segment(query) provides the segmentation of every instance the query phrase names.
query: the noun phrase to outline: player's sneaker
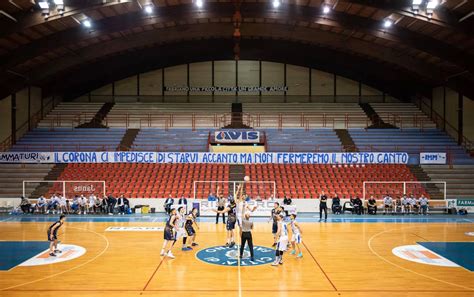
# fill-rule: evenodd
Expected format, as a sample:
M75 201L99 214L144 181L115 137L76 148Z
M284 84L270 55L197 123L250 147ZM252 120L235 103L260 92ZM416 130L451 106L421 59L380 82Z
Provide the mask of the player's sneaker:
M302 258L303 256L302 252L300 252L297 256L298 258Z
M278 264L282 265L283 264L283 260L281 259Z
M295 255L296 254L296 250L292 250L290 253L291 255Z
M235 242L232 242L229 246L229 248L233 248L231 247L235 246Z
M229 243L226 243L225 246L227 249L229 247Z
M198 246L198 244L196 243L192 243L192 246Z
M54 250L54 253L62 253L62 251L60 250Z
M174 259L175 257L171 252L170 250L167 255L167 257Z
M49 253L49 256L56 257L56 254L52 253Z
M161 250L160 256L164 256L165 254L164 250Z
M274 262L273 261L271 265L274 266L278 266L279 264L279 262L275 261Z

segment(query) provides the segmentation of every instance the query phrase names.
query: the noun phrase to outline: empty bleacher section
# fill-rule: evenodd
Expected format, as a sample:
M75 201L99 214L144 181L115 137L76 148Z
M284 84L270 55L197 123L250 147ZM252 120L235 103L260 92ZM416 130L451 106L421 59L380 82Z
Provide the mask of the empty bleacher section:
M444 165L425 165L421 167L427 173L432 180L442 181L446 181L446 195L448 199L465 198L469 198L474 199L474 165L456 165L452 166Z
M54 165L52 164L0 164L0 198L11 198L20 197L22 194L23 180L43 180ZM27 197L31 194L39 184L37 183L28 183L25 190Z
M255 128L303 128L309 129L318 128L325 128L344 129L350 127L366 127L369 122L367 117L358 104L352 103L287 103L283 104L265 103L244 103L244 113L249 113L254 122L252 126Z
M112 151L117 150L124 134L127 129L121 128L106 129L102 128L89 128L85 129L81 128L56 128L53 130L46 128L36 128L23 136L9 151Z
M103 124L109 127L118 127L141 128L149 127L162 128L218 128L228 125L231 120L231 103L117 103L104 120ZM304 128L308 129L325 127L332 128L366 127L370 122L365 114L358 104L352 103L287 103L283 104L265 103L243 103L243 123L255 128Z
M84 164L69 164L60 175L59 180L85 180L106 181L107 189L107 193L117 196L123 194L131 198L163 198L172 195L172 197L193 197L194 193L194 181L224 181L228 180L229 172L229 165L203 164L131 164L127 163L105 164L94 164L86 163ZM208 196L210 192L216 190L215 186L210 183L201 183L198 188L198 197L203 198ZM224 194L228 194L228 184L223 184L221 188Z
M289 129L291 128L280 131L277 129L264 129L267 141L267 151L274 152L299 151L300 152L313 152L317 151L326 152L338 152L342 150L341 142L333 129L313 129L306 131L302 129Z
M209 134L209 129L200 129L193 131L190 129L174 129L166 131L162 129L155 129L152 128L148 129L141 129L135 139L132 150L139 151L187 151L202 152L207 151L207 147Z
M112 109L102 123L109 127L148 128L216 128L226 125L222 116L228 113L230 119L231 103L137 103L117 103Z
M317 198L322 190L332 196L335 192L341 197L347 198L356 196L363 197L363 181L417 181L406 165L372 165L350 166L291 164L258 164L250 166L246 165L246 173L252 181L275 181L277 189L276 192L277 197L306 198ZM381 199L387 192L391 194L395 197L403 193L403 184L368 184L366 187L366 196L374 195L377 199ZM268 197L273 193L268 187L266 193L258 193L258 184L248 184L246 187L246 192L254 196ZM422 194L427 195L423 186L419 184L414 184L406 188L407 192L418 195Z
M360 151L400 152L406 152L410 154L410 163L419 163L419 152L446 152L450 163L455 164L474 164L474 160L467 154L461 146L458 146L456 142L446 134L435 128L424 129L412 128L407 129L349 129L350 134Z
M370 103L370 105L380 118L386 123L401 128L436 128L436 124L425 114L421 111L418 107L411 103Z
M97 103L67 102L63 102L59 104L52 110L38 123L38 127L43 128L47 128L64 127L73 128L85 123L89 123L96 115L99 110L100 110L104 103Z

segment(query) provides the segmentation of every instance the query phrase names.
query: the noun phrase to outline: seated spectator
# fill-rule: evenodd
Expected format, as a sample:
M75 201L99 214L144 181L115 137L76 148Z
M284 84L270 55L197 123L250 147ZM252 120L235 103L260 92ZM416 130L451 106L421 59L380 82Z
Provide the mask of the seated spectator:
M247 194L245 198L245 202L250 202L251 201L251 197Z
M59 210L61 214L65 213L69 214L68 207L67 198L64 196L60 196L59 199Z
M98 214L102 213L102 198L98 197L95 200L95 201L93 209L95 214L100 213Z
M400 197L397 197L395 201L395 205L394 210L396 214L402 214L403 204L402 199L401 201Z
M56 213L60 202L60 199L58 195L57 194L53 194L50 199L47 206L47 214L51 212L54 214Z
M361 215L363 212L363 204L361 199L357 196L356 197L353 201L354 209L354 211L357 215Z
M385 214L393 212L393 201L392 197L388 194L386 194L386 195L383 199L384 209L384 213L382 214L386 215Z
M217 197L211 192L208 196L208 201L212 201L210 202L214 201L217 201Z
M96 197L93 193L91 194L90 194L88 199L88 203L87 208L88 206L88 212L90 213L94 213L94 208L96 201Z
M87 198L83 195L81 195L81 196L78 201L79 201L80 213L78 214L86 214L87 208L88 208L87 203Z
M354 199L350 197L349 196L349 201L346 201L343 206L343 213L347 212L345 211L351 211L349 212L354 213L354 208L353 201Z
M368 214L375 215L376 215L377 211L377 203L374 197L372 195L368 201Z
M420 213L423 215L427 215L428 206L429 202L427 198L422 194L420 198L418 204L419 202L420 208Z
M21 198L20 207L23 213L32 213L31 208L32 204L30 203L29 199L23 196Z
M103 214L107 213L108 209L108 197L106 196L104 196L102 200L102 213L105 213Z
M110 193L107 199L108 211L109 216L114 214L115 207L117 202L117 199L111 194Z
M341 214L341 210L342 210L340 202L340 198L339 198L337 193L335 193L334 197L332 199L332 207L331 205L332 213L335 214Z
M412 214L418 214L419 210L419 209L416 198L415 198L413 194L411 194L409 200L410 207L412 212L414 213Z
M71 213L76 214L80 211L80 197L77 195L75 195L75 197L73 199L71 207Z
M117 202L118 209L119 215L123 215L127 213L128 213L129 206L129 202L127 198L125 198L123 194L119 197L119 198Z
M40 196L37 201L36 206L36 211L42 214L44 214L46 210L47 201L45 197L44 196Z

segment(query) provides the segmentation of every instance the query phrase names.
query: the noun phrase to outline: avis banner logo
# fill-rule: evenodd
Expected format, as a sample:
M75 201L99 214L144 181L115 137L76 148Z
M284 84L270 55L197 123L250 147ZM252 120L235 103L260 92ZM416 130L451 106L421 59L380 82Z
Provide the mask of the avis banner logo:
M234 130L222 130L220 131L215 131L215 141L219 143L259 143L260 141L260 133L257 131Z
M196 255L198 259L209 264L219 265L224 266L237 266L238 262L239 250L236 248L228 248L221 246L214 246L199 251ZM256 266L261 265L268 264L274 261L275 253L273 249L261 246L254 246L254 260L252 261L250 257L250 253L248 247L245 248L244 253L240 262L240 266Z

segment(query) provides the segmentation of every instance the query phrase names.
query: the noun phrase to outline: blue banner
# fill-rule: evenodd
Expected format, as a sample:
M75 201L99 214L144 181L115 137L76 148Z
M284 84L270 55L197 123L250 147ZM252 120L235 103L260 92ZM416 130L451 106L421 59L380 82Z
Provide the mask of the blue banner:
M407 153L397 152L375 152L325 153L312 153L308 152L300 153L286 152L264 153L219 153L197 152L130 152L125 152L14 152L0 153L0 163L166 163L170 164L175 163L193 163L216 164L408 164L409 157Z

